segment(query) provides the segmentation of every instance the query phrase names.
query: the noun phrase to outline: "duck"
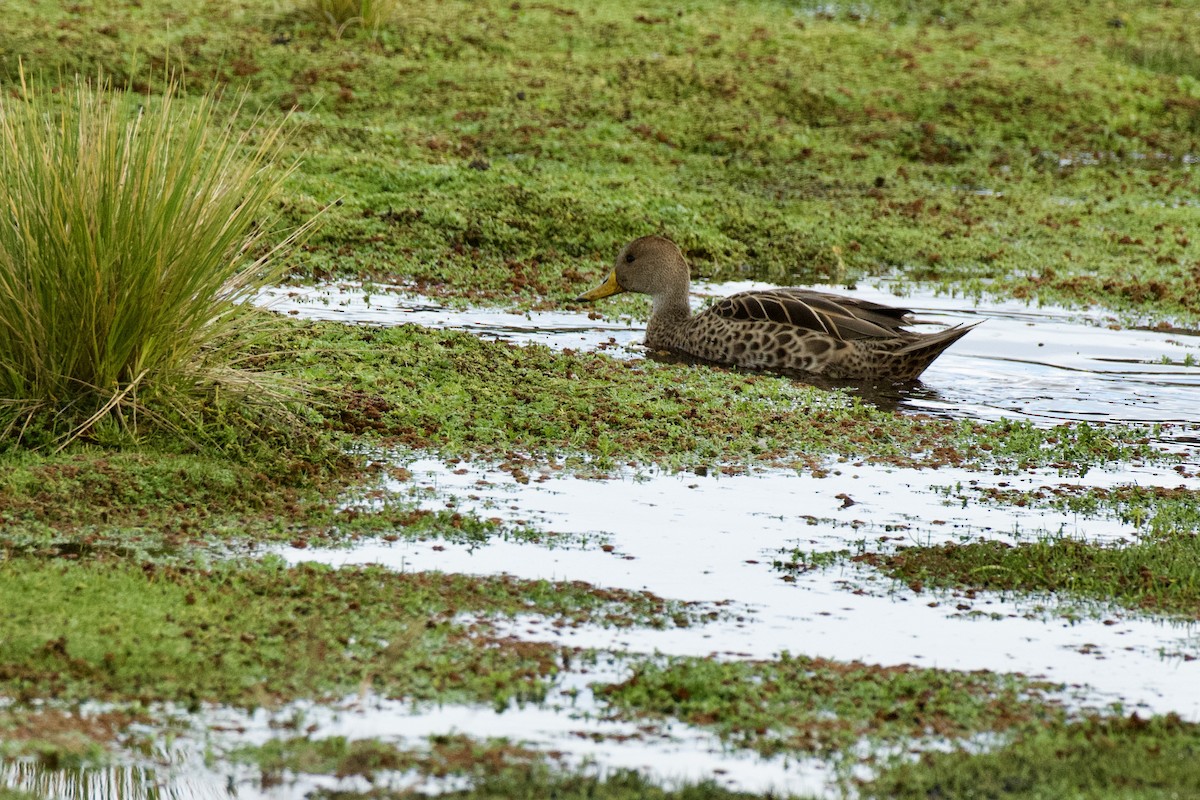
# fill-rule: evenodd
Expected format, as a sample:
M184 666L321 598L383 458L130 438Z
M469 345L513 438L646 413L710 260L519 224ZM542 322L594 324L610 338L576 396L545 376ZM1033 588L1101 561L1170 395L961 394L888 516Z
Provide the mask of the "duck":
M724 298L695 315L689 305L689 267L679 247L668 238L652 235L632 240L621 249L610 273L602 284L576 298L576 302L590 302L628 291L652 297L652 311L645 332L646 347L716 364L758 370L819 375L826 379L894 383L914 382L944 351L980 323L966 324L931 333L914 332L903 327L914 322L912 310L799 287L787 287L744 291Z

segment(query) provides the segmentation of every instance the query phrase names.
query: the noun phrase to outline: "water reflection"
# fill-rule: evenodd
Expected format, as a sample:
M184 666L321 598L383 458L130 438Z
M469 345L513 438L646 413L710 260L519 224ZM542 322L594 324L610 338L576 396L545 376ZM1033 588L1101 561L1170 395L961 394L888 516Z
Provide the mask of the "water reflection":
M902 411L930 413L935 416L944 416L942 409L951 409L952 405L937 388L918 381L901 384L864 384L860 381L833 380L801 371L781 370L769 370L771 374L781 375L795 381L827 390L840 390L884 411L898 412ZM725 367L702 359L660 351L646 351L646 358L661 363L688 365L700 365L745 372L736 367Z
M26 761L0 762L0 785L27 792L39 798L52 798L56 800L203 800L228 796L213 787L197 792L192 784L160 783L155 769L139 766L126 765L99 767L56 768L40 762Z

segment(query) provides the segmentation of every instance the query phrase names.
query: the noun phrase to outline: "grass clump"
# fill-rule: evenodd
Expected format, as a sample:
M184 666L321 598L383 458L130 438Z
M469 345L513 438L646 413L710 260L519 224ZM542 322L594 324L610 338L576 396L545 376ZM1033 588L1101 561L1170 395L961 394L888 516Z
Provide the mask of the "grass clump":
M356 26L375 34L395 18L397 4L394 0L310 0L311 14L321 22L328 24L338 39L352 27Z
M1135 714L1125 719L1090 719L1062 728L1033 730L1001 748L983 753L927 751L918 762L900 762L860 787L860 798L925 799L937 797L1006 798L1013 800L1124 800L1193 797L1200 793L1200 771L1195 768L1200 751L1200 729L1174 715L1142 719Z
M0 788L0 800L34 800L37 796L33 794L13 789L5 788Z
M647 663L638 666L626 681L596 687L595 692L618 714L625 717L670 716L696 726L709 727L726 742L767 755L786 753L830 754L851 749L863 740L904 745L925 737L959 741L983 731L1004 731L1062 720L1063 710L1046 694L1052 686L1016 675L926 669L909 665L881 666L784 654L770 662L720 662L699 658L673 658L661 664Z
M564 774L551 766L536 764L512 767L474 780L469 788L452 791L423 791L407 788L392 790L377 788L361 793L319 788L309 795L314 800L387 800L418 797L448 798L452 800L541 800L545 798L564 800L751 800L765 795L727 789L712 781L685 783L672 788L659 786L636 770L618 769L606 771L602 777L592 774Z
M414 770L436 777L459 775L485 778L515 768L527 770L544 761L543 755L503 738L482 740L459 734L429 736L427 747L416 749L403 748L393 743L374 739L348 739L342 736L315 738L306 736L270 740L261 745L239 747L229 754L230 761L258 765L264 786L282 783L285 773L326 774L342 778L357 774L374 782L378 773Z
M599 591L587 584L392 571L376 567L338 569L310 564L289 567L274 558L237 566L228 562L206 569L113 561L78 562L19 558L0 561L0 642L0 679L7 697L20 704L50 696L62 701L177 702L193 708L204 702L224 702L244 707L271 706L299 698L329 699L371 689L387 697L489 703L503 709L511 701L540 701L562 667L562 653L553 645L500 639L485 621L461 622L455 616L465 613L482 618L538 614L570 624L596 620L615 625L657 624L677 614L678 606L644 593Z
M1057 537L1014 545L995 541L944 544L939 546L899 548L895 553L865 553L850 560L870 565L920 591L923 587L1039 593L1046 592L1192 619L1200 618L1200 544L1190 535L1125 546L1097 545L1074 539Z
M69 440L88 431L134 433L146 416L162 420L167 409L188 416L197 396L210 394L218 387L263 389L266 383L236 369L235 334L251 314L243 302L277 277L274 256L294 236L276 235L272 201L290 170L272 168L284 139L281 123L256 125L240 132L218 120L216 95L184 101L170 85L156 98L113 89L105 79L81 80L60 91L21 76L20 86L0 99L0 398L0 428L32 444Z

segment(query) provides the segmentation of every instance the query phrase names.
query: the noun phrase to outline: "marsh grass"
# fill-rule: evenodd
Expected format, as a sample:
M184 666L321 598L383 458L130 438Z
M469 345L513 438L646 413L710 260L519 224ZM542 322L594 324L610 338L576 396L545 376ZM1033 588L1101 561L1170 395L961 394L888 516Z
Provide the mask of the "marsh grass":
M375 34L395 18L398 4L395 0L310 0L312 13L320 21L329 25L337 39L353 28L357 27Z
M1181 34L1176 36L1165 36L1151 37L1139 42L1122 42L1113 44L1109 50L1129 63L1142 68L1167 75L1182 76L1200 79L1200 42L1193 41L1185 35Z
M90 431L106 430L136 435L140 419L193 416L199 399L223 388L257 399L282 400L287 392L265 378L237 368L238 334L250 328L256 315L244 301L279 276L282 250L304 231L276 232L273 199L291 169L274 167L284 140L283 123L259 121L240 129L219 118L217 95L185 100L171 85L158 97L116 90L105 80L77 80L59 90L22 76L18 90L0 98L0 431L5 439L60 445Z
M867 552L850 559L855 562L868 564L918 590L924 588L1035 593L1051 593L1066 598L1077 598L1096 602L1099 614L1110 604L1194 620L1200 608L1200 550L1194 537L1187 535L1124 546L1100 545L1063 537L1051 537L1015 545L994 541L905 548L889 554Z

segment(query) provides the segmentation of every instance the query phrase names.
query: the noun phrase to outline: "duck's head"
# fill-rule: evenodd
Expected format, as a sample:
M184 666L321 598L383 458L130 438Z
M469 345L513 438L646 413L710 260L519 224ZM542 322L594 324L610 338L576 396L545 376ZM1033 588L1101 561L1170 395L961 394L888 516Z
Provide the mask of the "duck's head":
M689 277L688 266L678 246L667 238L652 235L639 238L625 245L617 256L613 270L603 284L576 298L576 301L592 301L626 291L641 293L659 297L682 292L685 298L688 289Z

